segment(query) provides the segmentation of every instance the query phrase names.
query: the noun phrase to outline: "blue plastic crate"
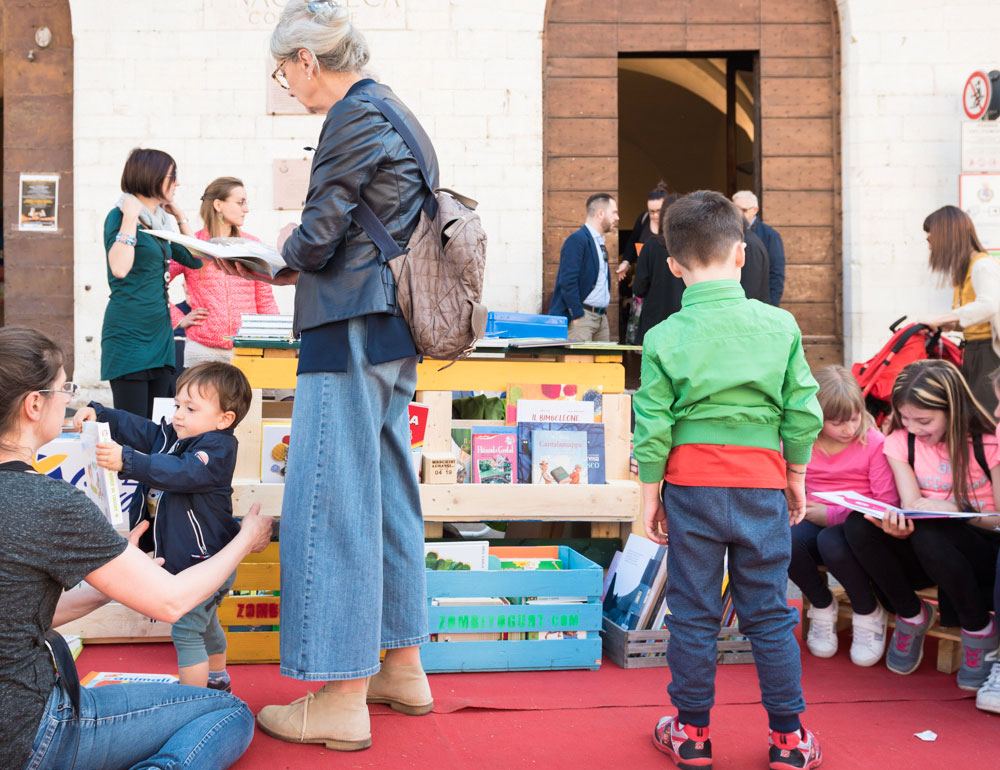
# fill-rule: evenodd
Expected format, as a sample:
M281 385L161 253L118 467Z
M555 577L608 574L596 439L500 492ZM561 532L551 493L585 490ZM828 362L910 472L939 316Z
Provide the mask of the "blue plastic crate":
M560 570L426 571L430 633L474 633L564 631L587 631L587 639L430 642L421 647L422 665L428 673L487 671L513 671L599 668L602 656L600 595L604 573L600 566L568 547L559 546L559 557L565 568ZM495 597L587 597L586 603L539 605L490 605L434 606L430 601L440 597Z
M564 316L559 316L504 312L489 312L485 335L487 337L506 339L511 338L549 338L565 340L568 335L568 319Z

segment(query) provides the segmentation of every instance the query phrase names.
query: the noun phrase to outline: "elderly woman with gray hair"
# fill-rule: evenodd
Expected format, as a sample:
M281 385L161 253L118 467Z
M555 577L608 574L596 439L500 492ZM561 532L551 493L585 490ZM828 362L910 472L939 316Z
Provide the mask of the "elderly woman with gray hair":
M371 746L368 703L384 703L405 714L426 715L434 704L420 661L419 645L428 641L422 513L410 456L408 405L415 393L417 355L408 326L396 312L393 280L375 245L358 223L359 203L366 203L400 246L408 242L439 173L434 148L418 121L391 89L365 76L369 47L342 4L288 0L270 40L275 79L313 114L326 114L317 146L300 225L283 228L278 245L289 268L275 276L278 283L296 283L295 328L301 343L281 525L281 673L325 685L288 706L267 706L258 714L258 724L268 735L296 743L322 743L332 749L350 751Z

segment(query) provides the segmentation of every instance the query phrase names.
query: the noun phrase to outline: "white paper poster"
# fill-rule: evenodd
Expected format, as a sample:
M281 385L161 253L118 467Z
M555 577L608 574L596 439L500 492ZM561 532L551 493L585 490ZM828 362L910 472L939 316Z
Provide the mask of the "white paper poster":
M960 174L959 207L971 217L982 246L988 250L1000 249L1000 173L990 173L986 174Z
M53 232L58 230L58 174L31 174L21 173L19 185L19 231L46 231Z

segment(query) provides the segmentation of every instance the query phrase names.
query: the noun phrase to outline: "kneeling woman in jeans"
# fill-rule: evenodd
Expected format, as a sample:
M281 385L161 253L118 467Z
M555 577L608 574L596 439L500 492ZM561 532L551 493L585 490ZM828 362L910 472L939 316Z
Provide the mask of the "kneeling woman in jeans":
M248 552L263 550L270 538L271 521L252 511L244 518L240 533L222 552L176 575L166 572L132 544L142 532L142 527L123 539L84 493L68 483L35 473L30 464L40 447L60 435L65 410L77 387L66 380L60 348L38 331L8 326L0 330L0 521L0 680L0 700L5 710L0 726L0 768L42 770L110 770L130 768L227 768L241 756L253 736L253 716L244 702L223 692L178 685L138 684L79 690L73 660L61 637L47 638L46 631L84 615L113 599L159 621L172 622L218 589ZM53 659L63 661L58 673Z

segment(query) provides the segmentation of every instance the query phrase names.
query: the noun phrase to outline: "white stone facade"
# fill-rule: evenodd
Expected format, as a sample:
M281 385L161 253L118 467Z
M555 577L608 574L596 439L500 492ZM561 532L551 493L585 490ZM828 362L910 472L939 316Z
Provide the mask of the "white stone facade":
M75 220L77 380L95 386L99 377L100 331L107 292L102 234L104 216L116 199L121 168L129 149L138 145L162 148L177 158L182 185L177 200L194 219L203 185L216 176L233 174L246 180L252 210L245 229L272 243L282 223L295 220L297 212L273 210L272 160L305 156L302 148L315 142L322 117L266 115L267 40L284 0L71 0L75 46ZM1000 29L1000 4L992 0L849 0L837 0L842 36L842 114L845 343L848 361L870 356L887 336L886 325L899 315L943 311L951 302L927 271L922 219L934 208L957 201L962 87L969 72L1000 66L990 31ZM486 300L494 308L535 313L541 305L542 225L542 40L546 0L347 0L372 47L372 72L395 89L420 117L437 146L444 183L478 199L490 239ZM290 290L282 291L278 303L290 309Z

